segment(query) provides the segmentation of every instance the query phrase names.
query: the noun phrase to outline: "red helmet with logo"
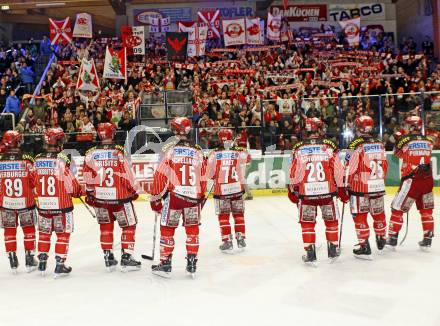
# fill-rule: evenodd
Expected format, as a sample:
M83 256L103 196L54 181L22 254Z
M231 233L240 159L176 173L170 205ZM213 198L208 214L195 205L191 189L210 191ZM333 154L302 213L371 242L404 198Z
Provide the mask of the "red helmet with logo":
M190 132L191 128L191 122L188 118L184 117L178 117L180 118L175 118L171 120L170 125L171 129L175 134L186 135Z
M405 122L410 126L417 128L422 128L423 123L422 119L418 116L413 115L415 116L410 116L406 118Z
M2 138L2 144L7 148L15 148L19 147L22 142L23 139L22 134L21 134L17 131L13 130L9 130L5 132Z
M374 121L370 116L362 115L355 120L355 124L358 131L365 133L369 133L373 131L374 125Z
M65 135L64 131L60 128L49 128L45 130L44 135L44 139L46 144L52 146L59 146L63 144L65 140Z
M232 130L228 129L221 129L219 133L218 132L218 137L221 143L223 143L223 144L228 141L231 142L233 139L233 134Z
M115 136L116 129L115 125L111 123L107 122L106 123L102 123L98 124L98 134L99 138L101 141L108 140L113 140L114 134Z
M319 132L321 129L323 125L323 123L319 118L313 117L315 118L307 118L305 122L305 130L308 132Z

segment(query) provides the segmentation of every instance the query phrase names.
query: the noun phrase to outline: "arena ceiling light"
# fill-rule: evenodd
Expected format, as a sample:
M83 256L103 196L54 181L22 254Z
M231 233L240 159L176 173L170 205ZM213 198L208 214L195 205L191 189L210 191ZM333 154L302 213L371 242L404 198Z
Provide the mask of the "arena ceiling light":
M57 7L64 6L67 4L64 2L44 2L40 3L36 3L35 6L38 7Z
M10 9L10 6L8 5L1 5L1 9L2 11L6 11Z

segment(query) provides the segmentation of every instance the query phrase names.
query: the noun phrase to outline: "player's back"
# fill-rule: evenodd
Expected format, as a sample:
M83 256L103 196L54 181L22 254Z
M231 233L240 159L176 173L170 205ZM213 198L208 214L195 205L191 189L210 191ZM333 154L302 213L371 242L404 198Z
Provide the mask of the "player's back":
M73 175L70 171L70 161L67 156L61 153L46 152L36 156L34 165L35 169L35 179L36 191L38 199L38 209L41 211L56 211L67 212L73 210L72 195L79 193L79 184Z
M20 153L14 154L6 153L0 155L0 207L7 209L17 210L35 207L34 192L34 179L33 158L29 155Z
M385 190L385 180L387 169L387 162L383 143L378 139L371 137L358 137L349 144L348 149L348 178L349 192L355 194L384 194Z
M401 138L396 145L395 151L395 155L402 159L401 173L402 177L410 175L417 167L422 166L426 166L430 164L431 160L431 155L433 147L432 140L428 137L421 135L408 135Z
M93 192L94 197L100 202L120 204L131 200L135 191L135 180L129 163L125 156L123 147L116 145L101 145L91 149L86 154L85 163L83 173L84 179L86 183L86 189Z
M327 195L331 195L336 193L336 183L334 173L334 166L336 146L331 140L325 139L316 139L312 138L298 143L294 146L293 157L293 162L290 173L292 183L299 186L299 195L305 197L319 197Z

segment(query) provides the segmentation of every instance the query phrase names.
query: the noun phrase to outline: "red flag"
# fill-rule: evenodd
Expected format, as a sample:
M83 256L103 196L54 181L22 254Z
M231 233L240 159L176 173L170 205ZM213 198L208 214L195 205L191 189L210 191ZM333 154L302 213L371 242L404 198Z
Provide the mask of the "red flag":
M288 0L283 0L283 4L284 10L287 10L288 4Z
M210 39L214 39L221 38L220 31L220 10L215 10L217 11L212 10L208 11L202 11L198 12L198 22L206 24L208 27L208 38Z
M49 19L50 35L51 43L52 45L57 44L67 44L71 42L72 40L72 35L73 33L71 25L70 19L71 18L67 17L63 20L57 21L50 18Z

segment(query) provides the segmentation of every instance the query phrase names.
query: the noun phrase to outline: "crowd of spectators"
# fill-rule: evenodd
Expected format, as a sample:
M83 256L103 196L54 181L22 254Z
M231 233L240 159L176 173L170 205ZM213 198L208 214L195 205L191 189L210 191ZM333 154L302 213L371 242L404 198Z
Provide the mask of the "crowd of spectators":
M100 79L100 89L96 92L82 92L75 88L81 60L93 58L99 75L102 76L106 46L117 48L121 46L118 39L78 40L56 50L57 59L51 66L34 103L30 104L30 97L24 97L23 102L27 112L16 128L25 133L40 133L49 126L59 126L71 134L73 140L90 141L99 122L111 121L122 131L127 131L137 124L136 117L141 103L152 104L162 101L161 92L174 90L187 91L192 102L192 119L201 145L206 148L216 146L218 129L223 127L234 128L237 132L237 144L255 149L271 146L275 149L287 151L301 136L305 117L320 117L325 123L326 133L336 141L345 143L353 137L354 121L361 114L368 114L374 118L388 148L393 147L393 135L400 127L400 122L408 115L425 109L429 123L427 130L436 135L440 120L436 113L440 108L440 79L440 65L436 65L426 39L419 47L411 38L404 39L396 48L388 35L376 32L368 34L364 33L359 50L348 49L342 40L330 34L317 37L305 37L298 35L290 42L280 46L252 51L245 50L214 52L208 49L208 55L201 58L189 58L184 62L167 61L164 40L160 38L147 41L146 56L129 57L128 80ZM0 51L0 71L3 75L0 90L8 95L8 110L16 104L12 90L19 85L30 89L35 81L27 78L32 71L33 53L39 52L30 45L19 46L2 60L4 51ZM53 50L44 40L41 49L49 53ZM153 116L164 117L163 112L154 112Z

